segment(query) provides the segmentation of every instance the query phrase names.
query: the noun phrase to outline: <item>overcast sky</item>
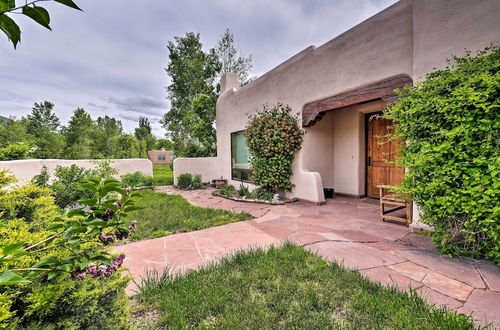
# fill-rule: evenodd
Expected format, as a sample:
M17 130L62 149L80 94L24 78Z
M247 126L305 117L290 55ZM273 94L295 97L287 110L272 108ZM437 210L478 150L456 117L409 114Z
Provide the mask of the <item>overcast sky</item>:
M0 33L0 115L21 117L29 113L34 102L46 100L56 103L55 112L65 124L76 107L84 107L95 120L98 116L109 115L121 120L126 131L133 132L139 116L147 116L153 124L155 135L163 137L164 131L159 123L160 118L168 109L165 88L169 81L164 69L168 62L167 42L187 32L199 32L206 50L214 45L227 27L234 33L236 42L242 52L253 56L253 76L261 75L310 45L318 46L381 10L396 2L396 0L167 0L74 0L85 12L80 12L55 3L44 4L51 14L52 32L19 15L14 16L22 29L22 41L15 51L4 35Z

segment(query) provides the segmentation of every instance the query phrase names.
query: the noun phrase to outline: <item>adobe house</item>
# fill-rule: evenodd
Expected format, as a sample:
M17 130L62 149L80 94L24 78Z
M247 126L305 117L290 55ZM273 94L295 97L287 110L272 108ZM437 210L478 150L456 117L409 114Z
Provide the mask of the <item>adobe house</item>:
M201 173L204 181L223 177L236 186L248 178L248 165L245 146L240 133L244 128L249 115L266 103L271 104L279 102L289 104L295 112L300 113L302 127L307 131L302 149L295 156L292 181L296 186L289 196L319 204L325 201L323 188L334 188L336 194L355 197L378 196L377 184L399 184L404 170L383 162L384 154L397 152L397 143L378 145L377 136L384 135L389 123L381 119L369 121L369 117L380 112L395 97L393 90L418 81L434 69L443 67L451 55L462 56L465 50L480 50L493 43L500 44L500 0L401 0L319 47L310 46L244 87L240 87L236 74L227 74L221 80L221 94L217 103L217 158L177 158L174 163L175 178L182 173Z
M148 157L154 165L155 164L172 164L174 160L174 156L173 151L165 150L151 150L153 151L148 151Z

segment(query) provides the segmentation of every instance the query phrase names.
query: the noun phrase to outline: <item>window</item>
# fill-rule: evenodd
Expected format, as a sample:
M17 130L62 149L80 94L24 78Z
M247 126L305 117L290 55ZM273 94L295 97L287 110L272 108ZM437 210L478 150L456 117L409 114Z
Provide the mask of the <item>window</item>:
M166 155L164 154L158 154L158 160L166 160Z
M247 146L246 141L243 135L243 131L231 133L231 156L232 178L234 180L250 182L252 181L249 158L249 151Z

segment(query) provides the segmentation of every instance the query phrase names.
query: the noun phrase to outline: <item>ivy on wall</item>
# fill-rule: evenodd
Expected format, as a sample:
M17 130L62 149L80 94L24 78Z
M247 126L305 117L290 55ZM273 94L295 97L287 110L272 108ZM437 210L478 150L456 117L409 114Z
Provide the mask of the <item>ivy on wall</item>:
M292 108L285 104L279 103L273 106L264 105L262 109L250 117L246 127L244 133L251 156L251 167L254 172L254 183L267 191L273 192L290 191L293 187L290 181L292 173L291 169L295 154L301 147L303 140L304 131L298 126L298 117L291 114Z
M500 177L500 47L493 46L474 54L469 52L462 58L454 57L445 68L428 74L425 80L399 93L400 99L386 110L384 117L394 120L396 138L407 140L401 151L400 165L408 168L401 189L411 197L421 208L423 221L436 229L432 234L435 242L442 252L452 255L464 255L476 258L488 258L500 264Z

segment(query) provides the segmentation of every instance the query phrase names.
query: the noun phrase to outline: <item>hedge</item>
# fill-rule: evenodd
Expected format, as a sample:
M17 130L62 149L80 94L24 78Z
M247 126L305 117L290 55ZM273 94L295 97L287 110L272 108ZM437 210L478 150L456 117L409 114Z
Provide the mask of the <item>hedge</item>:
M463 58L453 57L445 68L428 74L424 80L400 92L400 100L385 110L385 118L394 120L396 138L406 140L398 164L407 168L401 189L411 197L420 207L422 220L435 229L432 235L437 246L443 252L450 255L463 255L475 258L488 258L500 264L500 183L499 179L500 169L500 46L491 46L473 55L470 51Z

